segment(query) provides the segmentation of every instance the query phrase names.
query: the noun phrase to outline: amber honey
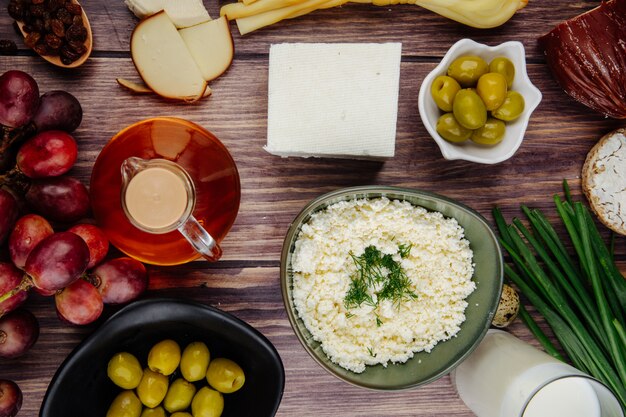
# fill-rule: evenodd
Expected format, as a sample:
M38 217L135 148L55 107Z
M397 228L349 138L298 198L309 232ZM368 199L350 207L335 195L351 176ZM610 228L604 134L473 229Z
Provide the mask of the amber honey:
M131 156L147 159L163 158L175 162L185 169L193 181L196 191L195 209L192 214L218 243L225 237L235 220L239 208L240 196L240 185L238 171L232 158L225 146L211 133L190 122L173 118L153 118L135 124L119 132L103 149L97 159L93 169L90 186L91 200L94 216L114 246L123 252L143 262L159 265L176 265L196 259L200 256L177 230L163 234L155 234L142 231L130 223L123 210L121 202L122 177L120 168L123 162Z

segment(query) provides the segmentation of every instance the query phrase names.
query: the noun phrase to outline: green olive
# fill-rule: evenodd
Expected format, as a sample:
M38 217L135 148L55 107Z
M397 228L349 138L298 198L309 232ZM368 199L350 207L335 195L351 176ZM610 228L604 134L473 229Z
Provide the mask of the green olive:
M452 111L452 105L455 95L461 88L459 84L456 80L449 76L441 75L434 80L431 86L431 95L437 106L443 111L448 112Z
M203 379L206 375L206 373L210 359L210 352L206 345L202 342L192 342L184 350L181 358L180 369L183 376L187 381L194 382Z
M470 136L473 130L467 129L459 124L452 113L446 113L439 118L437 122L436 129L439 134L446 140L453 143L461 143L466 141Z
M515 91L509 91L506 96L505 100L502 105L493 111L492 112L492 116L498 119L505 121L512 121L518 118L524 111L525 103L523 96L519 93Z
M507 82L507 88L511 89L515 76L515 67L513 63L509 59L505 57L496 57L490 62L489 67L489 72L498 73L504 76Z
M468 129L476 129L481 127L485 124L487 117L487 111L482 100L474 90L470 89L463 89L458 92L453 103L453 112L454 116L460 125Z
M147 407L153 408L159 405L165 397L168 390L168 386L169 382L167 376L153 371L149 369L145 369L142 379L136 390L139 398L143 404Z
M142 412L140 417L167 417L167 416L164 409L160 406L159 406L155 408L145 408Z
M170 413L184 410L189 407L196 392L196 387L191 383L182 378L178 378L170 386L163 402L165 409Z
M500 106L505 101L507 90L507 82L504 76L498 73L487 73L480 77L477 84L476 91L484 103L487 110L490 111L494 110Z
M113 383L124 389L132 389L136 388L141 380L143 373L142 367L136 357L129 353L125 352L121 352L114 355L110 360L107 367L107 374Z
M175 341L167 339L160 342L153 346L150 351L148 357L148 366L152 371L160 373L167 376L173 373L178 368L181 357L181 353L179 345Z
M111 404L107 412L106 417L140 417L142 409L142 404L133 391L127 390L118 394Z
M484 126L480 128L473 131L470 138L474 142L483 145L495 145L501 142L505 134L506 129L505 124L503 121L493 118L488 118Z
M223 411L224 405L223 397L221 393L205 386L200 389L193 398L191 406L193 417L220 417Z
M481 76L489 71L489 66L483 59L477 56L463 56L454 60L449 67L447 71L447 75L455 79L462 86L466 88L475 86L478 80Z
M225 358L215 358L209 365L206 376L208 383L215 389L223 393L232 393L240 389L244 385L245 379L245 375L241 367L233 361Z
M171 413L170 417L193 417L192 415L186 412L176 412L172 414Z

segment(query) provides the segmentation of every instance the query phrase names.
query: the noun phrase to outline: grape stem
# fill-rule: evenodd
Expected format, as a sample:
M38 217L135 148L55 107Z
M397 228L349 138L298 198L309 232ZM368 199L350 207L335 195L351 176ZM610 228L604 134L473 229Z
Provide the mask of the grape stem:
M1 303L12 297L18 293L22 291L28 291L34 286L33 282L31 278L28 274L24 274L24 275L19 285L11 290L0 296L0 303Z
M23 141L34 134L37 130L36 126L32 122L25 125L17 128L13 128L2 126L2 136L0 140L0 154L2 154L15 144Z

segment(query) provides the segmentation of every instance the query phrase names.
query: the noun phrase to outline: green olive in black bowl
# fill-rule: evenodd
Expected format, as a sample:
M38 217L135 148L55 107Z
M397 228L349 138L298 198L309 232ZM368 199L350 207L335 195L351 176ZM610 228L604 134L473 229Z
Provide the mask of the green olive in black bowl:
M137 357L144 367L150 350L155 344L165 339L172 339L182 347L199 340L206 343L212 354L229 358L237 362L246 373L245 385L238 391L224 396L224 409L222 417L273 417L278 409L283 393L285 380L283 364L275 348L263 335L246 323L229 314L215 308L197 303L172 299L147 299L130 304L115 314L75 349L64 362L53 377L43 401L39 417L72 417L76 416L105 417L112 402L123 390L115 385L107 375L107 363L117 352L129 352Z

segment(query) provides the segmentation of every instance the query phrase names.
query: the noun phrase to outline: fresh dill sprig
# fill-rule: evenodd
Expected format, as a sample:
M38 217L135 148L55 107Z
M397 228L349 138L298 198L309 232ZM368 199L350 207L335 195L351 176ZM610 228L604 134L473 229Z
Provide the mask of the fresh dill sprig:
M351 283L344 299L344 304L347 309L357 308L364 304L369 305L375 309L379 306L380 300L389 300L394 304L399 305L404 299L414 299L418 297L410 288L411 282L399 262L395 260L391 254L383 254L376 246L371 245L365 248L363 254L356 256L350 251L350 255L356 267L356 271L351 278ZM398 253L402 259L409 255L412 245L399 244ZM379 327L383 322L376 313L376 322Z

